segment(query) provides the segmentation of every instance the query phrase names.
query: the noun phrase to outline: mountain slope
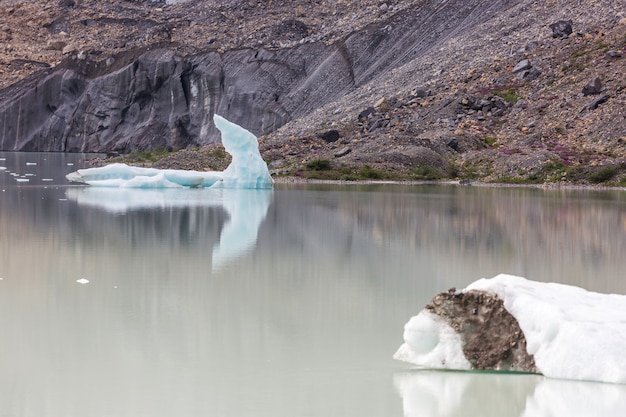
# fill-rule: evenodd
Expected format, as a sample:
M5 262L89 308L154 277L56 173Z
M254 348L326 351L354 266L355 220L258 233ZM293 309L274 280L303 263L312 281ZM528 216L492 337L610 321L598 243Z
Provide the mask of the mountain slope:
M6 43L0 62L4 89L0 91L0 129L3 149L119 152L163 148L193 148L218 140L209 116L215 111L261 135L261 151L275 173L326 178L474 178L518 182L623 182L626 133L625 97L626 41L624 13L618 1L601 1L536 3L529 1L335 1L188 1L170 5L155 1L8 1L0 6L0 36ZM572 33L554 34L549 24L571 19ZM185 152L185 158L170 157L164 164L176 165L195 153ZM595 88L582 95L583 86L597 78ZM517 64L527 68L513 72Z

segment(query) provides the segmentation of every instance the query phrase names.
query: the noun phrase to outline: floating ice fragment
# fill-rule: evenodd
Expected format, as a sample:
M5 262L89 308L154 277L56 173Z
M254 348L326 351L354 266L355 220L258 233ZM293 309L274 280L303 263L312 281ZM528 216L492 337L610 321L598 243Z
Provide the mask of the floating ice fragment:
M26 162L26 165L29 166L35 166L38 164L35 162Z
M103 167L83 169L68 174L66 178L71 181L102 187L139 188L207 187L241 189L267 189L272 188L272 180L265 162L258 151L258 140L254 135L242 127L230 122L218 115L214 115L214 122L222 135L222 142L226 151L232 156L232 163L222 172L208 172L177 170L160 170L152 168L146 168L134 167L123 164L111 164Z
M71 163L69 162L65 164L68 166L73 166L74 164L75 163Z
M30 180L26 178L16 178L16 180L15 178L16 182L29 182Z
M90 282L89 280L85 278L80 278L82 279L79 279L75 282L82 284L86 284Z
M49 178L42 178L41 181L50 182L50 181L54 181L53 179Z
M520 277L502 274L494 278L477 280L460 293L449 292L437 295L428 306L406 324L403 344L394 357L426 368L466 369L470 359L472 369L489 369L500 370L515 369L517 364L521 364L521 370L537 372L553 378L608 382L626 384L626 295L602 294L563 284L534 282ZM451 328L466 330L450 338ZM490 315L486 319L486 313L499 311ZM515 325L509 325L511 316Z
M0 165L0 170L7 170L7 167L1 166Z

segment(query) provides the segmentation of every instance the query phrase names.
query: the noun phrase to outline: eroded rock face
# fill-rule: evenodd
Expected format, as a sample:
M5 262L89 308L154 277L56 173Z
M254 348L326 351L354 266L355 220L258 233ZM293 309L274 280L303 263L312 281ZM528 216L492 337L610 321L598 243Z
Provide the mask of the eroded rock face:
M272 132L289 121L299 118L410 61L429 51L448 38L471 29L475 24L514 4L515 0L452 2L442 5L435 0L420 3L419 9L407 9L347 36L331 45L313 41L294 47L273 50L261 49L232 49L225 52L201 51L193 55L178 52L175 44L152 45L141 51L124 52L124 56L90 56L90 52L78 51L56 68L47 70L0 93L0 149L16 151L119 152L164 148L177 149L219 141L219 136L211 121L212 114L218 113L258 135Z
M534 358L526 352L526 339L517 321L505 308L502 300L493 294L475 290L458 292L453 289L434 297L425 309L441 317L461 336L463 353L474 369L481 370L502 370L538 373Z

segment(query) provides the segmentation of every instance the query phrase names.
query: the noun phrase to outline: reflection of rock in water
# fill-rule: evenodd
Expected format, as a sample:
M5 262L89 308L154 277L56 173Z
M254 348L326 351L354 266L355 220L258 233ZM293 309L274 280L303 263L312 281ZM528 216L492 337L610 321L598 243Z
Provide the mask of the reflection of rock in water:
M443 318L461 337L463 345L463 353L474 369L483 370L503 370L529 372L538 372L533 357L526 352L526 339L517 321L505 308L502 300L497 296L481 291L470 291L458 292L453 289L434 297L425 309Z

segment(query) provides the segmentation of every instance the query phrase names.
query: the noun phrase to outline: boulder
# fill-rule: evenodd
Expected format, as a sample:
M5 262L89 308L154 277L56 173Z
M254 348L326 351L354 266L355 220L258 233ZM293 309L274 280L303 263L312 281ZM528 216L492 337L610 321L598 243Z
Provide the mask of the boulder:
M512 71L512 72L517 74L518 73L527 70L529 70L532 66L531 62L529 60L525 59L517 63L514 67Z
M325 142L329 143L336 142L340 137L340 133L336 130L331 130L324 132L321 136L321 137Z
M549 25L552 30L552 38L565 38L569 36L572 32L572 20L561 20Z
M584 86L582 90L582 94L586 96L589 95L594 95L599 94L602 90L602 85L601 81L599 77L595 77L594 79L590 81Z

